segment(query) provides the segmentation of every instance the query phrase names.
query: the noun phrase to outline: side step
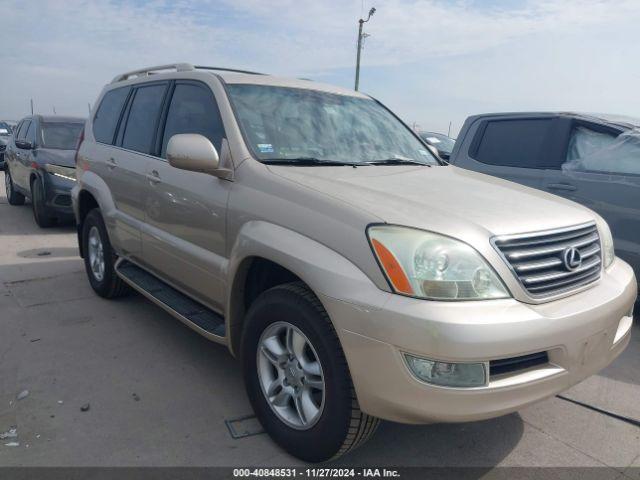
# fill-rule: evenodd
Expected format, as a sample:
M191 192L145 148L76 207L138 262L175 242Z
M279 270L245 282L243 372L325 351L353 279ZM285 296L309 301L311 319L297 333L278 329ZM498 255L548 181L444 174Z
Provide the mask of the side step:
M116 266L116 273L128 284L192 328L196 326L195 331L203 330L205 334L213 335L217 337L225 337L225 322L223 317L185 295L148 272L127 260L120 260Z

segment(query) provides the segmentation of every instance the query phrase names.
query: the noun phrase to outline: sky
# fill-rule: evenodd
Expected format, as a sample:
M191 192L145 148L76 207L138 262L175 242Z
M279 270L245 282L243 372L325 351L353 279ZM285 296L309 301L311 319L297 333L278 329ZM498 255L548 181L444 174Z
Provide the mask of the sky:
M302 77L353 88L358 20L374 5L378 11L365 26L367 36L362 57L360 90L379 99L408 123L428 131L451 132L454 137L468 115L493 111L566 110L640 116L640 70L639 51L640 1L636 0L459 0L172 0L93 0L0 0L0 119L17 120L30 112L29 101L33 98L36 112L86 116L103 86L119 73L146 66L178 62L248 69L286 76Z

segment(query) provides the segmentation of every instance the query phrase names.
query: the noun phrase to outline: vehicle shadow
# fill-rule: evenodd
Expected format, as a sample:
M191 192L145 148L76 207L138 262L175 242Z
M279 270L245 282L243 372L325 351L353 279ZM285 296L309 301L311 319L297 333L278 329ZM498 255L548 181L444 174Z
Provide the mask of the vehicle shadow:
M363 449L359 449L331 464L345 466L351 465L366 466L393 465L439 467L477 467L490 469L500 463L518 444L524 433L524 424L519 414L515 413L506 416L484 421L457 424L405 425L388 422L383 422L376 433Z

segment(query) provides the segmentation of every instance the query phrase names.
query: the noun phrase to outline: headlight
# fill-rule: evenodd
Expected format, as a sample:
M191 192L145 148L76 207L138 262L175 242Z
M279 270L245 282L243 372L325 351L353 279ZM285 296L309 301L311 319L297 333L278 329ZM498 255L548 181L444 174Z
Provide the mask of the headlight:
M493 270L471 246L446 236L405 227L391 226L372 226L367 231L369 240L383 271L396 293L433 300L469 300L507 298L511 295Z
M613 262L615 258L614 244L612 236L610 229L608 225L605 221L599 222L600 231L601 243L603 254L603 258L604 268L608 268Z
M76 169L72 167L68 167L51 164L45 164L44 169L49 173L55 176L67 179L67 180L76 181Z

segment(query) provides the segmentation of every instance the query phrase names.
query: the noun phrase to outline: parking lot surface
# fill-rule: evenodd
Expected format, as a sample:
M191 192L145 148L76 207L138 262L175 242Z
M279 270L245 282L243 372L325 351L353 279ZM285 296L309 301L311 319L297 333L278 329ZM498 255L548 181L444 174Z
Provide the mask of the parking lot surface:
M225 422L252 414L236 362L223 347L207 341L137 294L112 302L97 297L90 288L77 249L73 225L42 230L34 224L30 205L9 207L3 192L0 196L0 436L0 466L300 466L300 462L284 453L264 433L233 439ZM388 465L419 466L600 466L601 478L639 478L640 456L640 426L555 397L499 419L464 424L417 426L384 423L371 441L362 448L338 460L334 465L380 466ZM563 394L569 398L640 422L640 330L636 318L631 344L612 366ZM256 422L250 419L237 429L254 428Z

